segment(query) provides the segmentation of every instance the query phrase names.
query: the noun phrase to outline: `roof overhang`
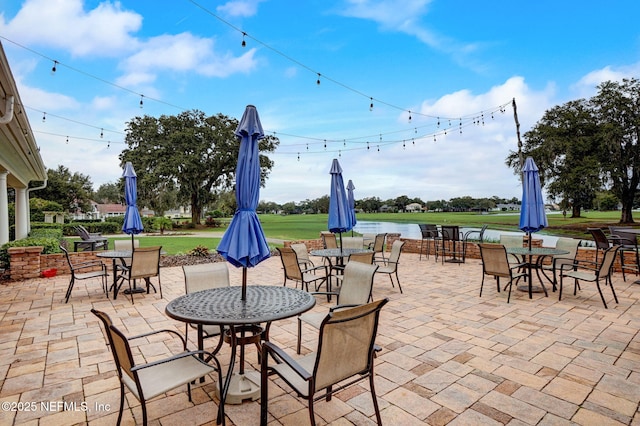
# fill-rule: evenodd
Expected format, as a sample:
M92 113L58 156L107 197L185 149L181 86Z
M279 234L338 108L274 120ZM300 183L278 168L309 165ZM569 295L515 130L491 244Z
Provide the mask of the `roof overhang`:
M12 96L14 105L12 115L7 124L0 124L0 172L8 172L7 179L8 186L16 188L27 188L30 181L47 181L47 173L22 103L7 59L1 43L0 44L0 117L7 117L11 112L7 100Z

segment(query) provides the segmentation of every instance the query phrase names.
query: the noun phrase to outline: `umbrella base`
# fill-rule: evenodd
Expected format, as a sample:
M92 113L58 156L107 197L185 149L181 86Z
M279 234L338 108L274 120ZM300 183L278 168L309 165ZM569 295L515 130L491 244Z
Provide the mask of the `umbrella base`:
M127 289L123 290L123 293L126 294L134 294L145 293L146 291L146 289L139 287L135 287L131 289Z
M542 286L534 285L533 284L531 289L532 293L544 293L544 290ZM527 292L527 294L529 290L529 286L527 284L517 285L517 290L520 291Z
M251 371L243 374L233 373L230 382L225 401L225 404L232 404L236 405L242 403L246 400L254 401L260 398L260 375L256 372ZM220 400L220 392L219 383L216 383L216 395ZM227 378L223 378L224 381Z

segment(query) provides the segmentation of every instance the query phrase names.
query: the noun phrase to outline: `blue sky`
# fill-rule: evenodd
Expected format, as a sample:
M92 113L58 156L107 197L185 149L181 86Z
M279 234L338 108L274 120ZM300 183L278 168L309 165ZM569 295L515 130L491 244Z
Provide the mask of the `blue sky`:
M640 1L537 1L519 5L506 1L476 2L448 0L307 0L299 2L276 0L215 1L201 0L99 2L74 0L1 0L0 35L45 164L51 169L60 164L91 177L94 186L115 181L122 175L117 156L123 148L125 123L138 115L175 115L191 108L240 118L246 104L256 105L265 131L276 133L282 143L272 158L276 162L260 198L281 203L328 196L332 158L339 158L345 179L354 181L356 199L375 196L385 199L404 195L430 200L458 197L521 197L519 179L504 164L509 151L518 149L511 102L515 97L523 135L550 107L594 94L599 82L639 76L640 66Z

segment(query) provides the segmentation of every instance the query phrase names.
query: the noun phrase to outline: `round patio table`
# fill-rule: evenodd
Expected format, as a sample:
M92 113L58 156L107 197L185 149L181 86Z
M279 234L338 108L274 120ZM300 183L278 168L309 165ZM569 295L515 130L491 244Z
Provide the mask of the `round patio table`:
M568 254L568 251L559 249L542 247L512 247L510 248L506 248L506 252L518 256L522 256L527 269L528 286L518 286L518 290L523 291L528 291L530 300L535 289L532 285L532 269L536 269L536 274L544 292L548 298L548 294L546 288L540 275L540 270L545 258L549 256L554 256ZM538 287L534 292L540 292ZM533 262L533 257L535 257L537 261Z
M224 385L220 385L220 401L217 421L219 425L224 417L224 405L230 387L236 355L236 346L241 345L240 370L240 380L245 381L244 370L243 330L260 323L267 323L261 338L268 341L270 325L272 321L289 318L310 310L315 305L316 301L312 295L301 290L279 286L249 285L246 288L246 300L241 300L242 286L234 286L210 289L186 294L175 299L168 303L165 309L168 316L179 321L196 324L198 332L198 349L203 351L203 325L218 325L223 326L229 330L228 337L230 341L231 351L230 361ZM259 388L259 379L255 379L252 392Z

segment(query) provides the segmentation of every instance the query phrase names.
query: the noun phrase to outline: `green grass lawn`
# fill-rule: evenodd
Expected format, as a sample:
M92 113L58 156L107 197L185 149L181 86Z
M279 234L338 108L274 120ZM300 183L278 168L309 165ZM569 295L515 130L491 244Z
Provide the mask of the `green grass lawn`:
M488 224L490 229L505 230L518 230L519 214L437 213L377 213L367 214L359 213L357 219L363 221L411 223L455 224L466 227L480 227L484 224ZM320 232L327 229L327 214L317 214L313 215L259 215L266 237L285 240L303 240L319 238ZM177 235L151 235L137 236L142 247L161 245L167 254L185 254L197 246L205 246L214 252L220 241L219 235L224 232L225 228L204 228L196 230L176 230ZM542 232L551 235L573 236L579 238L584 237L586 226L604 226L619 223L620 211L604 212L583 212L583 218L564 218L560 213L548 215L549 227ZM200 237L184 235L192 232L211 233L212 237ZM123 234L109 239L110 247L113 247L113 240L131 238Z

